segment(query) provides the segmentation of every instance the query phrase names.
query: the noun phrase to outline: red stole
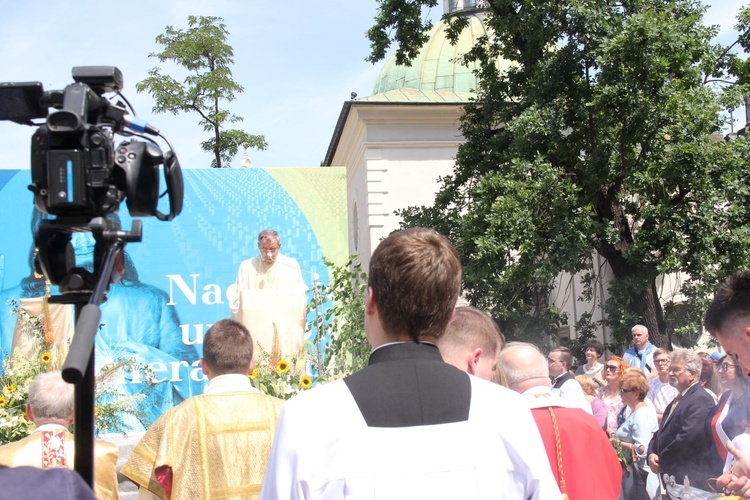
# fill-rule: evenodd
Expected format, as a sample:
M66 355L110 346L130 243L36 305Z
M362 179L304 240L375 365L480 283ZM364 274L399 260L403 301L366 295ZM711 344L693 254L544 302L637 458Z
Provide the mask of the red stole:
M612 446L594 418L578 408L552 407L557 423L559 440L565 483L565 492L570 500L587 500L593 498L604 500L614 500L619 498L621 485L622 469ZM556 437L551 415L548 407L530 409L539 429L553 474L559 486L561 481L557 455ZM591 465L584 468L580 463L586 463Z

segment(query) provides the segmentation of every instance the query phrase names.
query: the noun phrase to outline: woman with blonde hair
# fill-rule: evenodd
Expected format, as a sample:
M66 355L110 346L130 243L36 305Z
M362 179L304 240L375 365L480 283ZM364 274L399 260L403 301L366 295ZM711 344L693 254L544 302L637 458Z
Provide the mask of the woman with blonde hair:
M599 389L598 394L599 398L603 401L607 411L607 433L610 435L616 432L618 426L617 415L624 406L620 392L620 378L628 367L628 365L622 357L612 355L605 361L603 372L606 385Z
M580 384L587 399L591 407L592 414L604 431L606 431L607 423L607 410L602 400L597 397L596 390L596 383L587 375L577 375L575 378Z

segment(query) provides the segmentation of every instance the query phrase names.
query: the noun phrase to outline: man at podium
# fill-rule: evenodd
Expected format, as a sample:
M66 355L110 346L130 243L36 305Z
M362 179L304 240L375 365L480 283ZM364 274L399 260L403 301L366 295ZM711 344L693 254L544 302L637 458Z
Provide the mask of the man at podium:
M260 254L241 263L236 280L229 293L232 318L238 320L248 328L257 346L270 353L278 349L281 356L296 355L304 344L306 296L307 287L303 279L300 267L295 259L280 254L281 244L279 235L275 230L267 229L260 232L258 239L258 247ZM277 338L277 348L274 348L274 334Z

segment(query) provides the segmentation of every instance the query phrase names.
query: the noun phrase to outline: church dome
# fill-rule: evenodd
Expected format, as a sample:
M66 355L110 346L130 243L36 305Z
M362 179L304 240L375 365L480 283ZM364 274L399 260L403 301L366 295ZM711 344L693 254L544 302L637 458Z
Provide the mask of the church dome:
M461 34L457 43L452 46L446 35L446 25L442 20L435 24L429 34L430 38L409 66L396 65L395 54L391 55L380 72L375 82L372 95L363 100L375 100L410 101L421 95L426 100L440 100L452 102L464 102L474 95L477 87L477 80L473 73L476 65L463 66L458 59L472 48L480 37L487 35L487 28L484 23L485 11L481 8L476 8L472 4L472 8L465 8L452 11L453 15L467 16L470 22Z

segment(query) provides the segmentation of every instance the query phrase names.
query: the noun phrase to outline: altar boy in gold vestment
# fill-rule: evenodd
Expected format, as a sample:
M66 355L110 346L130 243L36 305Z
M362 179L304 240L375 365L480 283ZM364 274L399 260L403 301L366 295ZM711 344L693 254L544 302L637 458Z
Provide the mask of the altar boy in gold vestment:
M203 356L201 366L209 381L204 394L192 397L164 413L145 434L120 472L140 487L140 498L156 497L166 499L255 498L259 495L279 412L283 401L263 394L253 388L247 375L253 369L253 340L247 329L236 320L226 319L214 324L205 335Z
M74 468L74 436L68 430L68 426L73 422L74 408L74 386L64 381L59 371L50 371L36 376L29 390L29 401L25 411L36 424L36 429L27 437L19 441L0 446L0 464L11 467L32 466L45 469L59 467ZM94 492L99 500L118 499L116 467L119 450L115 444L96 440L94 462Z

